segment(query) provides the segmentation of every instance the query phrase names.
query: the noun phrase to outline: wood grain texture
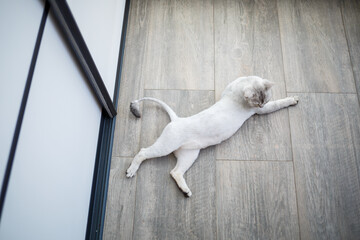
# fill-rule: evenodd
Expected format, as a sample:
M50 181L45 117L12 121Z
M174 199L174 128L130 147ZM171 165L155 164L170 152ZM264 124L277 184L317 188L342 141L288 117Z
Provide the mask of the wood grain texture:
M349 48L350 58L351 59L353 72L356 83L358 97L360 100L360 41L360 1L354 0L343 0L341 2L344 26Z
M175 182L171 177L169 173L176 163L174 155L172 155L156 159L145 160L140 167L137 174L136 208L135 212L134 239L216 239L216 233L215 186L215 155L214 148L209 148L205 150L202 150L198 159L185 175L187 183L193 194L191 198L186 198L178 188ZM214 100L214 92L202 91L149 91L147 90L144 95L158 98L169 104L179 116L188 116L200 111L211 105ZM141 147L145 147L153 143L160 134L165 126L170 120L164 111L154 105L149 103L144 106L141 140Z
M143 96L143 86L145 62L144 58L145 58L144 54L146 47L145 34L142 28L147 15L148 13L139 11L139 4L142 2L131 1L129 13L128 25L126 39L126 44L121 78L117 112L115 132L114 135L113 156L133 157L139 149L140 134L141 126L141 121L136 121L136 119L129 110L130 102Z
M218 231L218 239L299 239L298 217L297 214L293 167L291 162L268 162L264 161L260 162L250 161L217 161L217 199Z
M136 177L133 179L127 179L125 175L126 170L130 164L132 159L128 158L123 158L113 157L112 159L110 172L108 192L107 196L106 213L104 227L103 238L104 240L117 239L132 239L135 201Z
M274 97L283 97L285 89L283 85L284 81L279 29L276 5L276 1L242 1L226 0L224 1L214 1L214 8L215 44L215 82L216 100L220 99L221 93L229 83L239 77L255 75L265 78L278 83L280 89Z
M142 41L146 43L145 50L143 48L145 89L189 89L214 90L214 54L213 31L213 15L212 0L201 0L197 1L187 0L182 1L170 0L135 0L133 3L138 5L137 11L144 14L141 29L144 34Z
M358 131L360 110L356 94L299 94L300 101L297 107L290 109L290 117L296 181L301 234L301 239L358 239L360 235L360 187L356 161L355 148L353 138L353 130Z
M225 1L214 1L215 46L215 68L216 98L219 99L224 88L232 81L241 76L257 75L275 82L276 84L273 88L273 99L278 99L286 97L285 90L284 78L277 11L276 6L276 1L238 1L229 0ZM263 160L291 160L291 154L290 135L287 110L283 110L278 112L267 115L259 116L255 116L248 120L234 136L216 148L217 159Z
M248 120L234 136L220 145L202 150L198 159L184 176L193 194L191 198L185 198L169 174L176 162L174 155L145 161L141 166L135 179L125 179L125 171L132 159L113 157L104 232L105 239L300 239L359 239L360 233L360 109L355 84L360 94L360 58L359 0L315 1L297 0L243 1L229 0L171 1L161 0L132 0L128 28L113 152L114 156L134 156L140 148L150 146L161 133L169 119L166 113L154 103L144 102L141 120L133 117L129 110L130 101L145 96L156 97L168 103L180 117L190 116L212 105L218 99L226 85L240 76L257 75L276 82L273 99L286 98L286 89L289 95L300 95L300 101L297 106L267 115L255 116ZM330 92L316 94L291 92Z
M355 92L354 82L348 50L342 20L340 5L338 1L316 0L318 1L294 0L278 0L278 6L285 74L286 80L287 90L291 92Z

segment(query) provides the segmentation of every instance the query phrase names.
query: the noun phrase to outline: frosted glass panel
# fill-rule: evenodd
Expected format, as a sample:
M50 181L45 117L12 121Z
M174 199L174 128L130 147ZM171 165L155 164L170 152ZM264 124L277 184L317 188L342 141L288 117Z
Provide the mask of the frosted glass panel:
M50 14L46 23L20 134L0 225L0 239L85 239L95 159L101 115L101 108L77 62L55 22L55 18ZM8 50L1 44L1 73L14 68L14 75L7 74L0 78L0 93L2 117L8 114L9 105L20 105L22 94L43 9L43 1L0 1L1 43L7 41L13 44ZM110 95L113 96L117 68L125 1L106 0L102 1L69 0L68 2ZM12 31L19 30L19 35L26 43L22 45L11 37L7 38L3 33L6 29L6 11L14 22L18 18L26 18L25 10L30 12L28 18L22 21L23 25L17 25L7 29ZM8 86L8 79L14 79L16 74L25 76L21 82L15 84L13 88L20 93L9 93L15 100L11 103L3 101L6 90L2 86ZM4 51L9 57L12 53L20 55L9 63ZM38 19L32 36L29 32L33 23L31 19ZM18 111L18 106L11 122L14 128ZM25 45L31 46L28 56L24 54ZM19 59L29 63L20 66ZM14 45L20 45L19 49ZM4 126L1 121L0 127Z
M125 0L67 0L68 4L72 12L87 45L106 87L110 97L113 97L119 52L125 4Z
M24 0L0 0L0 91L0 180L0 188L1 188L13 136L23 93L35 44L44 6L43 1L38 0L34 1Z
M0 226L0 239L84 239L85 237L93 173L101 114L101 109L81 71L77 66L69 49L54 24L53 18L48 18L45 28L25 114L17 148Z

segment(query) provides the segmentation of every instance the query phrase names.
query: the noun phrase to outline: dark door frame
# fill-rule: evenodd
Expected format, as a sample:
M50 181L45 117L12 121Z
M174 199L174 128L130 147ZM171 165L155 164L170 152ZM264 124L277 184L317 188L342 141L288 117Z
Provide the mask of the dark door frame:
M109 175L115 126L116 118L116 113L120 84L124 52L128 18L129 12L130 0L126 0L121 37L120 50L119 54L116 78L113 99L111 99L95 64L68 5L66 0L45 0L45 5L30 65L18 116L2 185L0 197L0 222L12 168L18 140L21 129L22 122L31 85L32 79L45 26L49 11L53 12L56 18L57 22L60 26L64 35L71 47L74 53L76 58L85 74L88 82L102 107L102 111L94 169L92 188L89 207L86 235L86 239L102 239L102 235L105 215Z
M109 176L112 153L113 142L116 119L116 117L112 118L108 117L103 109L100 127L98 144L93 181L91 198L88 217L88 222L86 235L86 239L102 239L105 216L108 187ZM114 93L114 97L113 101L116 109L117 108L121 77L122 67L124 58L125 42L127 29L130 4L130 0L126 0L120 47L118 65Z

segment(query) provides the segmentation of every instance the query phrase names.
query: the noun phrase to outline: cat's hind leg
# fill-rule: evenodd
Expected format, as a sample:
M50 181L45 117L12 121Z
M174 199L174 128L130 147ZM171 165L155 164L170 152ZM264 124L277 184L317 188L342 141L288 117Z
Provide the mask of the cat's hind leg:
M138 169L140 165L143 161L147 159L165 156L171 153L177 149L181 146L181 139L175 137L176 135L173 127L169 127L170 123L164 130L160 137L158 138L154 144L146 148L142 148L139 152L134 158L129 168L127 169L126 174L127 177L133 177Z
M174 153L177 159L177 163L175 167L170 173L173 178L176 182L178 186L183 192L185 196L190 197L192 194L188 186L187 185L183 175L190 168L197 158L199 154L200 150L198 149L193 150L187 149L181 149L176 150Z

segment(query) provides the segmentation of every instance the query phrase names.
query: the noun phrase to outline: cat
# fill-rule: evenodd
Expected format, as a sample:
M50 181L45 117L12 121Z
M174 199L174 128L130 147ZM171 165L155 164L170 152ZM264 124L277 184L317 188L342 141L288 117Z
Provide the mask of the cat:
M267 114L292 105L296 105L300 99L296 96L290 97L274 101L270 101L272 94L271 89L274 83L268 80L255 76L250 76L246 77L241 77L230 83L223 92L220 100L210 107L192 116L184 118L178 117L174 111L166 104L160 100L153 98L147 97L131 102L130 107L131 112L137 117L141 117L139 106L140 102L146 100L153 101L161 105L168 114L171 120L155 143L149 147L141 149L135 157L126 172L126 176L130 178L134 176L140 165L145 159L160 157L167 155L173 152L177 159L177 163L174 169L170 173L185 196L190 197L192 193L187 185L183 175L192 165L199 155L200 150L209 146L218 144L232 136L242 125L249 118L255 114Z

